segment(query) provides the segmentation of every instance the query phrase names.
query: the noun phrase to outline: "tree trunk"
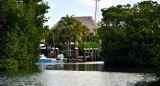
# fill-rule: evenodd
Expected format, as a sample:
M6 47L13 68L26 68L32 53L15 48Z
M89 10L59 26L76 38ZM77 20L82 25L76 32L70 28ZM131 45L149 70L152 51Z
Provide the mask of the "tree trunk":
M76 40L74 43L74 57L76 60L76 48L75 50L76 46Z
M67 40L66 43L66 55L68 58L69 54L69 40Z
M67 39L66 43L66 47L67 49L66 50L66 55L68 63L69 61L69 40Z

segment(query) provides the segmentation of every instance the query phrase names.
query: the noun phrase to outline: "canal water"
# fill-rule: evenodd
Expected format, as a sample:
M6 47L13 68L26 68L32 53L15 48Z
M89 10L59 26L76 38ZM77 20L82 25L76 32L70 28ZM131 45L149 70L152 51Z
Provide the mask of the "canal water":
M0 86L137 86L141 85L142 86L146 86L148 82L152 82L158 80L158 78L152 73L151 73L144 69L130 69L116 68L117 69L110 68L105 68L103 62L85 62L83 63L59 63L41 64L37 64L37 67L33 68L33 69L16 72L10 72L0 73Z

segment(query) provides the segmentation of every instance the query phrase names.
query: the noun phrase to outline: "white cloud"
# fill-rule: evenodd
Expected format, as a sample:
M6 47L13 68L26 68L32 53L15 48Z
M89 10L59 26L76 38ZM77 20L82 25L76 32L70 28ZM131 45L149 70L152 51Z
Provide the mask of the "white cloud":
M140 1L145 1L143 0L100 0L99 3L99 7L100 9L112 6L115 6L119 4L123 5L128 4L132 4L132 6L135 2L136 3ZM85 5L89 7L94 9L95 5L95 0L75 0L78 2L83 5Z
M55 0L44 0L44 2L47 2L50 7L50 9L53 9L61 7L61 6L55 3Z
M84 5L90 6L93 7L95 5L95 1L93 0L75 0L78 2Z
M143 1L145 0L100 0L99 3L99 10L104 9L102 8L107 8L111 6L115 6L120 4L121 5L131 4L132 5L138 2ZM82 5L85 5L86 9L91 10L94 12L95 8L95 0L73 0L75 1ZM98 20L100 20L102 16L103 15L99 15L101 14L101 11L99 11L100 14L96 17L98 17Z
M53 9L61 7L62 6L52 3L47 4L50 6L50 9Z
M115 1L111 0L103 0L102 3L107 6L104 7L106 7L115 6L120 4L121 5L129 4L133 5L133 4L141 1L145 1L143 0L113 0Z
M56 5L56 4L51 3L48 5L52 8L56 8L60 7L60 5Z

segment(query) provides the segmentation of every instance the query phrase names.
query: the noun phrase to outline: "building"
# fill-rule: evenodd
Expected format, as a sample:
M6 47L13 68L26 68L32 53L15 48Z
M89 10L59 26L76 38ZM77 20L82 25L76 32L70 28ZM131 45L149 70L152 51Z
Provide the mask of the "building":
M88 31L94 32L92 31L96 31L97 27L97 25L95 21L93 20L92 16L75 16L77 17L72 17L79 21L85 26L90 30ZM64 17L63 17L51 28L55 28L58 24L58 22L63 20Z

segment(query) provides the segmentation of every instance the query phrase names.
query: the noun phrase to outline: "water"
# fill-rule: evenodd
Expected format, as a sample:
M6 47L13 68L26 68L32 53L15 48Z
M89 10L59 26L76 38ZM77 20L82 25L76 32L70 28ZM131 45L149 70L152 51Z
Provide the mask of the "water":
M104 67L103 62L88 62L86 63L64 63L44 64L39 64L37 69L25 71L21 71L17 73L0 73L0 86L133 86L137 84L139 82L145 82L142 86L146 85L147 81L148 82L156 81L157 79L158 78L151 73L143 72L142 71L137 73L138 72L130 72L132 71L131 69L128 73L125 69L125 71L115 71L108 69L109 70L104 69Z

